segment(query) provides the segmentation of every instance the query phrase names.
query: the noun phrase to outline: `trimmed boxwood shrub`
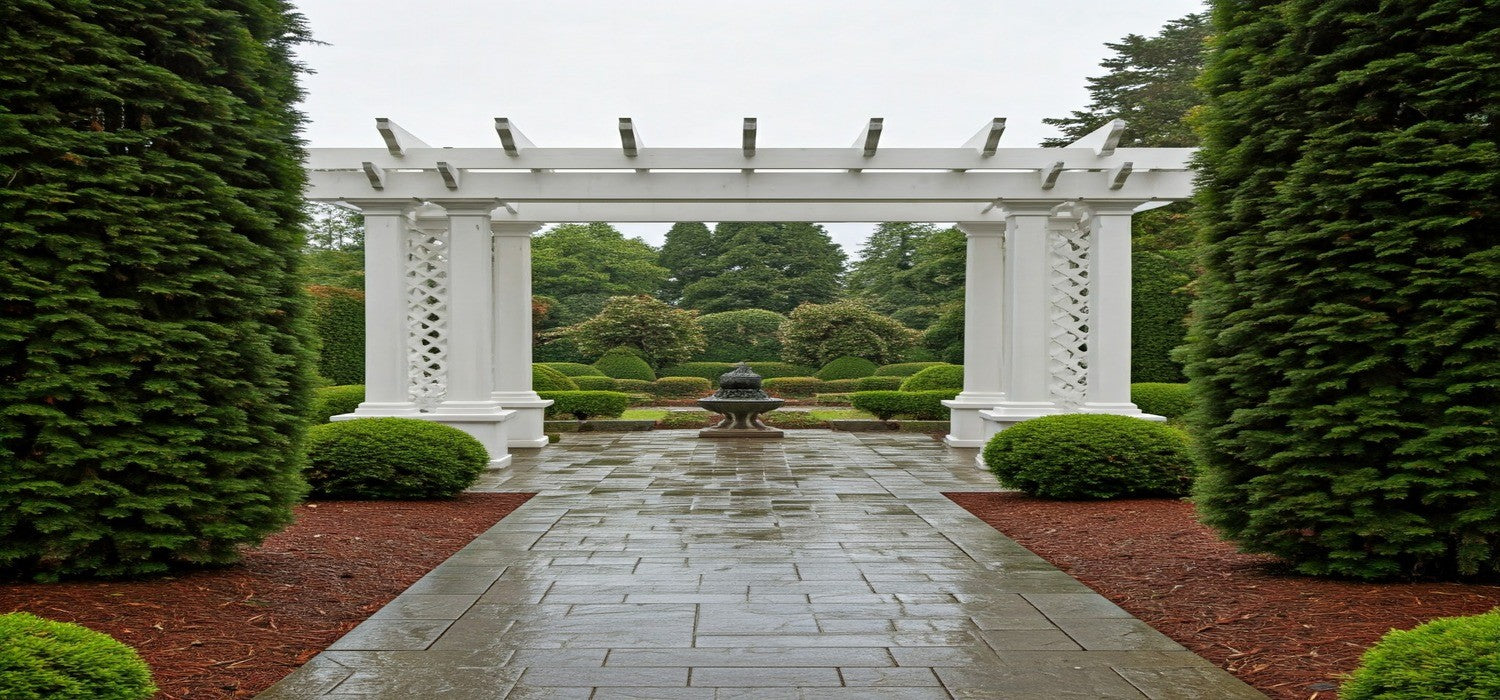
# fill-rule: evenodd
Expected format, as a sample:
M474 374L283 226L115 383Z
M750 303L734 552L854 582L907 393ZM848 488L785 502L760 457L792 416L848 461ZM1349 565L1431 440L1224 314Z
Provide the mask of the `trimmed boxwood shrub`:
M829 428L828 424L825 420L813 417L808 411L774 411L760 416L761 421L771 427L790 429L810 429Z
M906 362L881 366L876 369L873 376L890 377L907 377L929 367L945 365L943 362L935 361L931 362Z
M319 388L315 390L308 418L312 424L327 423L332 416L352 413L364 399L365 390L363 385L343 385Z
M627 393L644 393L648 391L652 382L647 380L629 379L614 379L615 391Z
M630 405L630 395L621 392L603 391L551 391L553 392L537 392L541 398L554 400L554 404L546 409L545 415L549 417L562 416L570 416L580 420L595 418L618 418Z
M572 391L581 388L571 378L552 368L541 365L532 365L532 387L534 391Z
M853 393L819 393L814 395L814 401L817 405L834 406L849 406Z
M454 427L421 419L383 417L357 419L314 426L308 432L308 465L305 475L314 495L326 498L372 499L418 499L451 497L474 483L490 461L487 450L477 439Z
M959 391L955 389L940 389L920 391L863 391L852 394L850 402L853 407L871 414L884 421L899 417L921 420L941 420L949 417L949 409L940 402L944 400L952 400Z
M716 423L721 417L706 411L668 411L665 416L657 421L657 427L664 429L679 429L702 428L707 426L711 423Z
M348 385L359 384L364 381L365 326L364 309L364 294L362 290L310 284L306 289L312 301L312 315L315 329L320 340L318 373L337 384Z
M544 366L557 371L564 375L569 377L590 376L605 376L600 370L591 365L573 362L537 362L536 365Z
M1190 490L1195 470L1186 433L1165 424L1127 416L1096 414L1070 414L1040 417L1018 423L994 436L983 450L984 462L1003 484L1037 496L1058 499L1105 499L1123 496L1183 496Z
M1500 698L1500 609L1479 615L1440 618L1406 631L1393 630L1362 655L1361 664L1338 691L1343 700L1466 700L1482 698Z
M810 397L819 392L823 386L823 382L816 377L780 377L763 380L762 387L771 396L783 398L803 398Z
M827 393L850 393L858 389L858 379L839 379L835 380L824 380L821 391Z
M878 375L857 379L856 391L875 391L888 390L892 391L899 390L906 377L902 376L883 376Z
M665 398L699 398L711 394L713 390L711 383L707 380L700 377L679 377L662 377L653 382L650 390L652 394Z
M107 635L76 624L49 620L24 612L0 613L0 695L11 700L145 700L157 692L148 666L133 649Z
M963 366L943 364L921 370L905 379L901 384L900 391L924 391L942 389L961 389L963 385Z
M591 376L586 375L569 377L578 390L593 391L616 391L621 389L620 382L629 380L618 380L603 376Z
M665 368L661 372L663 376L674 376L697 377L709 380L716 387L719 376L732 370L735 365L727 362L706 362L687 362Z
M705 338L705 349L697 356L703 360L728 362L774 360L781 356L782 347L778 334L779 327L786 319L781 314L763 309L743 309L702 315L697 320Z
M656 380L656 375L647 362L629 349L617 348L607 352L594 363L595 368L607 376L617 379L633 379L651 381Z
M816 372L814 376L823 380L855 379L873 375L879 365L864 358L846 356L833 359Z
M1175 419L1183 416L1192 408L1192 402L1188 383L1133 383L1130 388L1132 401L1144 412L1163 416L1170 419Z
M815 374L816 368L785 362L748 362L748 366L757 374L764 378L803 377L810 377Z

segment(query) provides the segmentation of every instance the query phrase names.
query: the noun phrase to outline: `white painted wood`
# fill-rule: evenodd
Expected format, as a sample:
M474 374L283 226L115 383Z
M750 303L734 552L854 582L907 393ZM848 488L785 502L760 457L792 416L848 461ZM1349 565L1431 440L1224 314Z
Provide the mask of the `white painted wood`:
M1109 156L1115 152L1122 135L1126 127L1126 121L1119 119L1114 119L1070 144L1069 148L1089 148L1098 156Z
M754 157L756 153L757 128L757 118L751 117L744 118L742 129L742 144L741 149L742 153L745 158L750 158Z
M1086 412L1137 415L1143 414L1132 402L1130 396L1131 368L1131 313L1132 309L1131 208L1107 203L1087 205L1087 223L1092 240L1092 254L1090 258L1089 293L1090 301L1087 380L1085 402L1081 410Z
M507 424L509 448L534 449L544 447L548 442L544 428L545 409L553 401L540 399L532 385L532 317L531 234L541 227L541 223L492 221L489 226L493 237L494 292L493 297L495 322L493 359L494 387L491 398L503 408L516 413Z
M773 222L800 221L873 223L904 220L941 222L967 220L1004 219L999 209L983 214L981 205L968 203L920 202L774 202L770 201L712 202L641 202L594 202L519 203L512 206L513 212L496 212L500 220L541 221L554 223L606 221L619 223L640 222L716 221Z
M518 157L524 149L531 149L536 147L513 123L508 117L495 117L494 122L494 127L501 142L503 151L510 157Z
M460 185L460 171L444 161L439 161L436 163L438 172L444 184L444 186L451 190L457 190Z
M1055 186L1058 179L1065 167L1064 161L1056 161L1047 168L1042 171L1040 188L1045 191L1052 190Z
M370 188L377 190L383 190L385 186L385 169L377 166L370 162L366 161L361 164L361 169L367 180Z
M1122 188L1133 171L1133 163L1128 161L1109 171L1108 177L1110 190L1118 190Z
M1009 418L1029 418L1059 412L1049 394L1048 337L1050 328L1048 247L1047 226L1053 207L1051 202L1008 204L1006 209L1004 323L1001 335L1005 346L1005 398L992 413Z
M365 237L365 398L354 413L344 417L389 416L414 416L420 411L408 397L408 366L406 318L406 258L405 229L412 204L386 200L356 201L346 203L358 208L364 215Z
M376 118L376 127L384 142L388 151L391 155L399 157L404 155L406 150L414 148L431 148L428 144L404 129L388 118Z
M944 442L953 447L982 447L986 436L979 412L994 408L1005 399L1004 379L1003 330L1005 322L1005 243L1006 221L960 222L957 227L966 234L966 262L964 344L964 379L962 392L952 400L943 402L950 410L950 431Z
M883 117L872 117L851 146L853 148L861 149L862 156L866 158L872 157L876 154L883 127Z
M633 158L638 156L638 152L643 144L630 117L621 117L618 122L618 127L622 145L622 151L625 157Z
M974 149L978 151L981 157L992 157L998 151L998 145L1006 127L1006 118L996 116L963 145L964 148Z

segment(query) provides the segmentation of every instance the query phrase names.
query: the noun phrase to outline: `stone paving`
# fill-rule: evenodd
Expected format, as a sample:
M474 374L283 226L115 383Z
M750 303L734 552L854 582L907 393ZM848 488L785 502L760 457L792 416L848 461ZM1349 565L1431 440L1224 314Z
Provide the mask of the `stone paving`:
M389 698L728 699L1128 698L1233 700L1265 697L1145 625L950 502L940 492L996 490L993 478L973 466L973 451L950 450L925 435L797 430L783 440L699 440L693 431L566 435L564 443L516 459L512 468L487 475L479 490L535 491L539 494L261 697L268 699L355 696Z

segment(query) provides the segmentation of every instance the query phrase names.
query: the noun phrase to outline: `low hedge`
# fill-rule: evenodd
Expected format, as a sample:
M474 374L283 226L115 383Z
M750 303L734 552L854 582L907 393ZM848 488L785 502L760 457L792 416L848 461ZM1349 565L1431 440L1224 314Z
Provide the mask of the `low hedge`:
M925 391L941 389L961 389L963 385L963 366L957 365L942 364L923 369L905 379L902 383L900 390L905 391Z
M814 375L817 370L816 368L784 362L748 362L748 366L757 374L764 378L801 377L809 377Z
M543 365L532 365L532 387L534 391L577 391L580 387L571 378L557 370Z
M949 418L949 409L940 402L944 400L951 400L959 393L955 388L924 391L863 391L852 394L851 403L853 407L871 414L884 421L899 417L920 420L943 420Z
M451 497L471 485L488 465L489 455L483 444L463 431L450 426L421 419L384 417L357 419L314 426L308 431L307 445L308 461L305 476L315 497L353 499L417 499Z
M856 379L873 375L878 367L874 362L863 358L848 356L843 356L830 361L817 371L814 376L825 381L830 380Z
M570 377L571 381L575 384L577 390L594 391L615 391L620 389L620 382L629 380L618 380L608 377L600 375L596 376L584 375ZM645 385L650 383L643 382Z
M822 391L826 393L850 393L858 390L858 385L859 379L838 379L836 380L824 380L822 387Z
M1144 412L1163 416L1170 419L1183 417L1193 406L1188 384L1182 383L1135 383L1130 386L1131 400Z
M823 382L817 378L804 376L802 377L777 377L764 380L762 386L765 391L772 396L782 398L804 398L811 397L820 391L823 386Z
M342 385L318 388L314 390L313 397L309 410L309 419L312 424L327 423L332 416L352 413L364 399L365 390L363 385Z
M820 393L813 395L814 403L818 405L829 406L849 406L853 393Z
M557 371L568 377L591 376L604 376L604 374L591 365L573 362L541 362L535 364L547 367Z
M664 368L662 372L662 376L674 376L699 377L710 381L716 387L719 377L723 374L732 371L735 365L728 362L718 362L700 361L698 362L688 362Z
M545 417L550 418L557 416L571 416L579 420L585 420L593 418L617 418L629 407L631 398L627 393L608 391L565 391L537 392L541 398L553 400L554 404L545 410Z
M866 377L857 380L856 391L892 391L899 390L906 378L902 376L883 376L878 375L874 376Z
M762 422L771 427L789 429L811 429L828 428L826 420L814 417L806 411L776 411L759 416Z
M650 393L663 398L700 398L708 395L713 392L712 384L706 379L699 377L677 376L669 376L657 379L651 386Z
M607 352L594 363L595 368L607 376L617 379L630 379L654 381L657 376L646 361L628 349L616 348Z
M616 391L627 393L645 393L649 391L652 381L634 379L616 379L614 382Z
M1409 630L1393 630L1362 655L1361 664L1338 691L1343 700L1451 700L1486 698L1500 698L1500 607L1490 612L1474 616L1439 618Z
M657 421L657 427L664 429L683 429L702 428L717 423L721 417L706 411L668 411L666 415Z
M983 461L1003 484L1037 496L1058 499L1105 499L1123 496L1183 496L1189 492L1195 471L1186 434L1173 427L1139 418L1102 414L1067 414L1041 417L1017 423L994 436L983 449Z
M906 362L879 366L872 376L889 377L907 377L929 367L940 366L947 363L933 361L931 362Z
M144 700L156 694L150 669L135 650L107 635L76 624L49 620L24 612L0 613L0 697L18 700L72 699L77 700Z

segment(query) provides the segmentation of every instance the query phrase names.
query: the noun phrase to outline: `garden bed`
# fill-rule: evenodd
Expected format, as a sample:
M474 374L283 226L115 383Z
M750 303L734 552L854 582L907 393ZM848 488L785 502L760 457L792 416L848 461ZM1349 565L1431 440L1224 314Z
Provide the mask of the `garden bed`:
M1334 699L1336 687L1357 665L1360 654L1392 628L1409 628L1436 617L1478 614L1500 605L1500 586L1450 583L1373 583L1310 578L1286 573L1270 557L1242 554L1196 521L1191 502L1165 499L1088 502L1042 500L1015 493L949 493L953 501L1168 636L1276 699Z
M162 698L248 698L270 686L373 613L427 572L527 500L531 494L482 493L442 501L316 502L296 507L296 523L246 554L242 565L146 581L0 584L0 611L24 610L51 619L78 623L110 635L137 649L152 668Z

